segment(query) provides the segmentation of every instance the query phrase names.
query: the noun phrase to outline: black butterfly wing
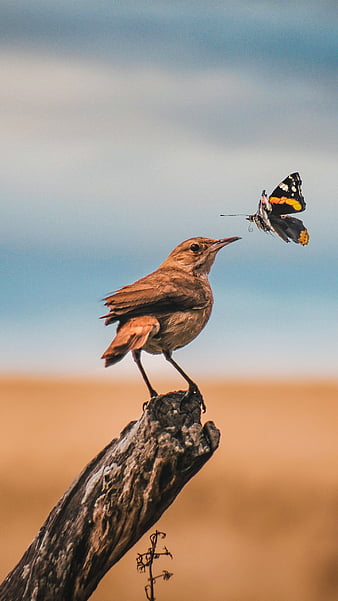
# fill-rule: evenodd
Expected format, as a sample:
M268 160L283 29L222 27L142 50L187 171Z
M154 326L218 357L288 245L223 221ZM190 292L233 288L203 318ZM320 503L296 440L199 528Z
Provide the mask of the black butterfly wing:
M269 198L269 202L271 206L271 214L278 216L301 212L307 207L302 193L301 186L302 182L299 173L295 172L286 177L273 191Z
M307 230L302 221L294 217L284 216L277 216L271 213L270 218L272 228L279 237L286 242L292 241L300 244L304 246L308 244L309 240L309 234Z

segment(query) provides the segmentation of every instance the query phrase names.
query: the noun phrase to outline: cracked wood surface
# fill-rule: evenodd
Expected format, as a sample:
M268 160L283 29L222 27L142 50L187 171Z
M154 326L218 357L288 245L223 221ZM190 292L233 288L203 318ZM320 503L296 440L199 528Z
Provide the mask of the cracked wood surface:
M140 419L131 423L94 458L76 479L52 511L36 537L19 562L0 586L0 601L84 601L88 599L104 575L157 520L173 501L183 487L199 470L218 447L220 435L213 422L208 422L202 427L200 420L200 408L201 396L180 391L162 395L150 401Z

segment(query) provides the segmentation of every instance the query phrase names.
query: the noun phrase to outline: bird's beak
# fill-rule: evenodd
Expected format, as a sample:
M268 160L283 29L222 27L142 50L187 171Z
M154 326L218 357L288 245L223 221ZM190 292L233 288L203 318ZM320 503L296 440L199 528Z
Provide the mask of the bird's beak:
M238 237L234 236L236 237L231 237L217 240L210 246L210 250L216 252L225 246L242 238Z

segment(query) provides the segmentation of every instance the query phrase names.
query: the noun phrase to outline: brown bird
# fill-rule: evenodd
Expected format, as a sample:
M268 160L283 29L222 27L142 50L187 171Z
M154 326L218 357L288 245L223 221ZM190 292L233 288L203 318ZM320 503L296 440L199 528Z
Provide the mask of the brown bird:
M107 367L118 362L130 351L140 371L149 391L151 398L158 395L149 380L141 362L141 351L144 350L152 354L162 354L173 365L188 383L190 392L198 392L198 387L176 362L172 357L172 351L188 344L199 334L209 319L213 303L212 291L207 277L218 251L225 246L241 238L233 237L217 240L201 237L185 240L175 248L157 270L133 283L122 288L104 299L106 305L109 309L109 313L103 316L106 325L118 321L116 336L102 356Z

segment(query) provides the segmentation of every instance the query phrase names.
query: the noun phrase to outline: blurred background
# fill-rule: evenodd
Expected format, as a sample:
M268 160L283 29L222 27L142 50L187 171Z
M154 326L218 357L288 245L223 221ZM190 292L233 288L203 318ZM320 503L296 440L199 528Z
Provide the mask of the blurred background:
M209 419L214 419L225 437L209 472L207 466L168 512L171 540L189 540L189 527L204 543L199 560L182 551L180 561L191 561L174 592L174 580L162 586L169 598L184 599L188 578L201 578L197 590L209 583L201 598L235 601L309 601L334 598L332 519L337 490L334 462L338 455L332 431L337 391L337 218L337 104L336 100L337 12L333 1L222 1L75 1L3 0L0 7L0 59L2 82L0 93L1 153L0 175L2 190L0 230L1 269L0 326L2 432L1 501L3 576L16 562L58 498L84 464L139 411L146 393L130 357L107 371L99 357L114 335L114 325L107 329L98 318L104 311L101 298L155 269L181 240L197 235L214 237L239 236L243 239L219 253L210 278L216 300L208 327L192 344L176 353L175 359L204 387ZM310 244L304 248L249 228L245 217L220 217L220 213L254 213L263 187L269 192L292 171L300 171L307 208L301 217L310 233ZM181 380L163 358L147 356L143 359L154 386L164 391L183 386ZM207 510L218 489L225 491L218 501L216 530L209 530ZM212 578L203 567L203 552L209 556L218 539ZM119 578L112 571L111 584L94 599L109 601ZM136 575L138 593L130 591L124 598L139 599L142 579ZM25 478L15 476L20 466L25 468ZM321 571L314 585L314 565ZM180 536L175 529L180 517Z

